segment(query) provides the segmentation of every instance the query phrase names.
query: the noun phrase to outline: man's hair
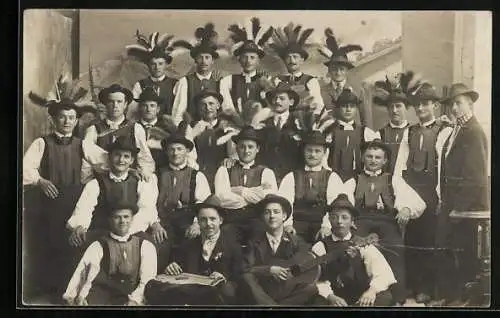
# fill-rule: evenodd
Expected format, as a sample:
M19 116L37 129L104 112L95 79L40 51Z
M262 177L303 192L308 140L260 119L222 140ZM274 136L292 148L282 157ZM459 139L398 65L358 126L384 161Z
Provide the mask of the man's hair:
M118 202L108 206L109 216L109 217L113 216L116 211L123 210L129 210L133 213L131 214L134 215L136 214L138 210L138 206L135 204L128 203L124 202Z
M364 151L365 154L366 152L367 151L371 149L374 150L382 150L384 154L384 157L387 158L388 158L388 154L384 148L377 145L371 145L367 147Z

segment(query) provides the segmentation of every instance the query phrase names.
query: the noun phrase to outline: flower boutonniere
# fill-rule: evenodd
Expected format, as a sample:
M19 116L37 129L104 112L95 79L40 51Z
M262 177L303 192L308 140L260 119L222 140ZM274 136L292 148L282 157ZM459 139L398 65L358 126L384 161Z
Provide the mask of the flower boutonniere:
M285 242L289 242L290 240L287 236L283 236L282 240Z
M222 256L222 252L218 252L214 257L215 262L216 261L219 260Z

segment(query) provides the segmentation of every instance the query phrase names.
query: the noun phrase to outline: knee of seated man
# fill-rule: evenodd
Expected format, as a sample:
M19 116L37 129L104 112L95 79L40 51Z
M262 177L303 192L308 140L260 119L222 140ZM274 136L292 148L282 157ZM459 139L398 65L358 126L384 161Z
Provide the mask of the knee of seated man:
M226 282L219 287L219 293L224 297L231 298L235 297L236 293L236 287L235 283L231 282Z

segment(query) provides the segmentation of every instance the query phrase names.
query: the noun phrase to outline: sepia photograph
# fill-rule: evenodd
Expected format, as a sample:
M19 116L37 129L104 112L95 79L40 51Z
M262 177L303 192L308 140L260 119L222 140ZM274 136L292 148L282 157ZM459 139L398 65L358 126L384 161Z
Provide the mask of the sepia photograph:
M491 227L492 11L407 11L28 9L22 15L22 86L19 93L22 110L22 163L18 230L23 238L18 242L19 286L17 306L23 308L165 307L258 308L395 308L399 307L484 308L491 307Z

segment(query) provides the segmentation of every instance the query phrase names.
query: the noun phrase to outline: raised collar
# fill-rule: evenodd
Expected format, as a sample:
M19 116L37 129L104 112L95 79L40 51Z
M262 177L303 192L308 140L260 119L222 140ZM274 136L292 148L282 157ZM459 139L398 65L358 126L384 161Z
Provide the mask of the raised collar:
M213 127L212 128L217 126L218 122L218 121L217 117L216 119L210 122L208 122L202 119L199 120L203 122L210 124L209 125L209 127Z
M337 118L337 122L340 123L338 124L346 128L354 129L355 125L355 121L353 120L349 121L351 122L346 122L342 120L338 119Z
M54 131L54 135L55 133L56 137L61 138L67 138L72 137L72 133L71 133L64 135L56 131Z
M110 121L112 120L106 118L105 121L108 126L112 127L116 127L122 124L125 120L125 115L122 115L120 118L114 121Z
M430 126L436 122L436 120L437 119L433 118L432 119L426 122L421 123L419 124L423 127L426 127Z
M257 71L255 70L249 73L242 72L242 74L241 72L242 76L246 78L247 77L253 78L254 77L257 75Z
M113 172L109 171L109 175L108 173L110 179L115 182L121 182L127 179L129 174L128 171L123 175L121 176L116 176Z
M152 82L157 83L162 81L166 78L166 74L165 74L161 76L157 78L156 78L152 76L149 76L149 78Z
M398 125L396 125L391 122L389 122L389 124L391 128L396 128L397 130L397 128L401 129L406 127L408 126L408 122L406 119L402 124Z
M202 75L197 72L195 72L195 76L201 81L202 80L210 80L210 79L212 75L212 71L207 74L209 75Z
M179 171L184 169L185 167L186 169L187 164L187 160L185 163L181 164L181 165L176 167L170 164L169 165L170 169L175 171Z
M255 164L255 160L254 160L249 163L244 163L238 160L238 162L242 167L244 169L251 169L254 165Z
M202 244L203 244L208 241L211 242L215 243L220 237L221 233L220 229L217 234L216 234L211 237L207 237L202 234L201 235Z
M159 121L158 120L156 117L155 119L150 122L149 122L142 120L141 119L141 124L145 126L152 126L157 125L155 124Z
M347 79L344 80L340 82L337 82L333 80L331 80L331 84L334 89L340 88L339 87L343 89L343 88L347 86L346 85Z
M290 111L288 110L280 114L275 114L273 120L274 118L274 124L276 125L278 121L278 118L281 118L281 125L280 129L286 123L290 115Z
M383 169L380 169L374 172L369 171L366 169L364 169L364 173L369 176L373 176L372 177L381 175L383 171L381 170Z
M352 234L350 231L345 237L341 238L337 237L336 235L332 233L331 237L334 242L341 241L347 241L351 239L352 238Z
M314 167L311 167L307 165L306 165L304 169L306 170L304 171L311 171L318 172L322 170L323 166L321 164Z
M120 236L112 232L110 232L110 237L120 242L127 242L132 234L129 233L123 236Z

